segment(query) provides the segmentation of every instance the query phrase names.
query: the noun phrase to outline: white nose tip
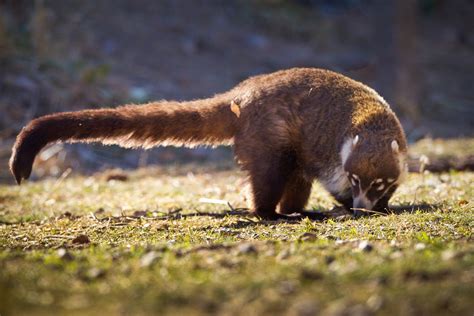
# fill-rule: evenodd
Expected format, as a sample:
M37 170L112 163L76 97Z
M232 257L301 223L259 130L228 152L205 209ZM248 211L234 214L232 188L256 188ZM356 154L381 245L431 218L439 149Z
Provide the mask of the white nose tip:
M373 203L363 195L361 196L357 196L354 200L353 204L353 208L357 210L358 209L364 209L371 210L373 207Z

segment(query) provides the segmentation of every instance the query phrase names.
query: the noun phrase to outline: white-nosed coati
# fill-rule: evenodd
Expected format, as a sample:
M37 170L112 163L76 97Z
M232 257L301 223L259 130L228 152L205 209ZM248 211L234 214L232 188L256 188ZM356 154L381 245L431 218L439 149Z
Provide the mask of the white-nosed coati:
M140 105L127 105L112 109L85 110L48 115L32 120L18 135L10 161L10 168L18 183L29 177L35 156L47 144L58 141L77 142L98 142L129 147L150 147L167 144L182 146L234 144L237 161L248 172L252 193L253 210L262 218L275 219L296 212L302 212L308 200L313 180L318 179L339 203L358 214L359 209L372 209L382 211L388 207L388 201L399 184L406 169L405 159L407 147L405 136L398 119L385 101L375 91L361 83L327 70L295 68L249 78L231 90L207 99L186 102L162 101Z

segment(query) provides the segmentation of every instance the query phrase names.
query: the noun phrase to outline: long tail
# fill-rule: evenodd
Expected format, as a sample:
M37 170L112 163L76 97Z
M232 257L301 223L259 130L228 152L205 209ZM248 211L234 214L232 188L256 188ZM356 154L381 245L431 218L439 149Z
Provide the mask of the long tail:
M10 162L10 169L18 184L30 176L35 157L46 144L60 141L71 142L100 142L106 144L115 144L125 147L141 147L148 148L161 144L188 145L229 143L234 136L237 126L237 118L230 108L230 98L225 95L218 95L213 98L187 102L171 102L165 101L140 105L129 105L111 109L86 110L75 112L66 112L48 115L32 120L19 134L13 147Z

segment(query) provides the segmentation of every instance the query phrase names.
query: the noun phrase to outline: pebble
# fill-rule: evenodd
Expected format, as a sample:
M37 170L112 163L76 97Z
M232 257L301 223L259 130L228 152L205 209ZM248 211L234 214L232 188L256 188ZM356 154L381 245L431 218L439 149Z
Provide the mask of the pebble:
M88 279L93 280L91 279L96 279L105 275L105 271L99 268L94 267L88 270L86 275Z
M303 234L298 238L298 239L302 241L313 241L318 239L318 235L317 235L313 233L307 232Z
M358 248L362 251L369 252L373 250L373 245L371 244L367 241L361 241L359 244Z
M422 243L417 243L414 248L418 251L423 250L426 248L426 244Z
M276 259L279 260L279 261L288 259L291 255L291 253L289 249L284 249L286 250L282 250L277 256Z
M64 260L70 261L70 260L74 259L73 255L66 250L68 249L63 248L59 248L57 252L57 253L59 257L60 258Z
M243 254L257 253L257 249L256 248L253 244L249 243L246 243L239 245L237 249L238 253Z
M160 256L160 254L155 251L150 251L141 257L140 262L140 266L143 267L147 267L153 264Z

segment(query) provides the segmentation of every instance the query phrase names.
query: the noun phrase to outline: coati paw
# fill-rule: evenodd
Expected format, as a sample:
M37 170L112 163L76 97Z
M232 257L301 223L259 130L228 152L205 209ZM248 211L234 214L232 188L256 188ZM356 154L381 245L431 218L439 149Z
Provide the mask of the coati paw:
M298 214L300 214L302 218L308 218L312 220L324 220L330 217L327 215L323 213L313 212L306 211L302 211Z
M325 214L313 212L301 211L301 212L289 214L281 214L277 213L273 214L266 214L262 216L262 215L257 214L258 217L263 220L270 220L275 221L279 220L290 221L300 221L306 218L308 218L312 220L323 220L329 217Z
M261 219L261 220L274 221L282 220L289 221L293 221L300 220L303 218L298 214L292 214L288 215L275 213L273 214L258 214L257 212L257 217Z

